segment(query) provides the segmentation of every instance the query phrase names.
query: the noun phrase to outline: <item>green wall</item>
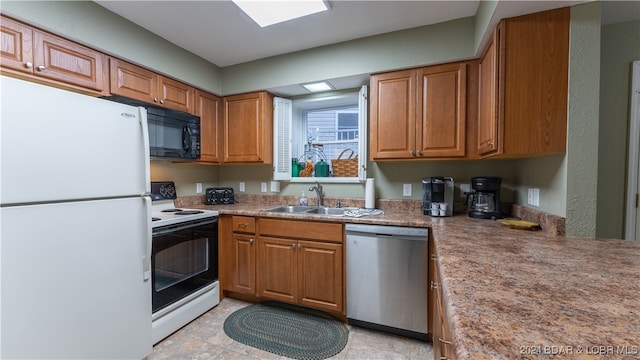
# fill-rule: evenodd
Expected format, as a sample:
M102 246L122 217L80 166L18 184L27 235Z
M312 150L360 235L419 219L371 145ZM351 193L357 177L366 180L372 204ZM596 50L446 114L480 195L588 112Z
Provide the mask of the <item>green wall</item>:
M439 24L421 27L379 35L268 58L242 64L222 68L223 94L232 94L283 86L356 75L387 71L391 69L398 69L471 58L475 56L473 18L465 18Z
M628 135L629 113L630 109L631 73L632 62L640 59L640 20L602 26L601 33L601 48L599 133L597 218L596 233L597 237L607 237L620 238L624 237L625 196L627 169Z
M623 193L628 105L629 58L638 57L638 39L624 35L638 31L638 22L600 27L600 3L594 2L572 7L569 99L568 150L566 154L519 160L448 161L409 163L368 163L368 177L375 177L378 198L402 199L402 184L413 184L413 199L420 199L420 177L439 175L453 176L458 184L478 175L498 175L504 178L504 200L525 204L527 187L540 187L540 210L567 217L567 233L571 235L619 237L622 233ZM313 81L465 59L474 57L497 5L495 1L482 3L478 16L336 44L220 69L91 2L43 2L1 1L2 12L56 33L218 94L228 94ZM245 181L248 193L260 193L260 183L271 180L271 166L212 166L175 164L168 162L154 162L151 167L153 180L175 179L182 195L195 194L195 184L200 181L205 188L216 185L237 187L239 181ZM364 186L359 183L326 185L327 196L364 197ZM299 194L309 184L289 184L281 182L282 194Z

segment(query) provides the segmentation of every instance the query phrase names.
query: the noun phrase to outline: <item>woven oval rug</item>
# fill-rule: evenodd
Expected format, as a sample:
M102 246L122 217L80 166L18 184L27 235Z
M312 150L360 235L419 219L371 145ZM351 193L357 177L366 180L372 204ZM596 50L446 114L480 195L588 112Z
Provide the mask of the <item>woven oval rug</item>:
M347 344L349 332L345 324L333 316L325 312L290 304L269 301L258 304L254 304L238 310L231 314L224 322L224 330L227 335L240 343L290 358L305 360L325 359L339 353Z

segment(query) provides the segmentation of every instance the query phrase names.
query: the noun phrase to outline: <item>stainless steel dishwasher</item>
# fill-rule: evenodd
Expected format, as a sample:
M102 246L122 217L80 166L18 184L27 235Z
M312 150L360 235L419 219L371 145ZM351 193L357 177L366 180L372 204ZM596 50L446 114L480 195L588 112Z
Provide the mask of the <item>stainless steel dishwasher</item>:
M350 324L428 341L427 311L428 277L428 228L423 228L354 224L346 224L346 229L347 317Z

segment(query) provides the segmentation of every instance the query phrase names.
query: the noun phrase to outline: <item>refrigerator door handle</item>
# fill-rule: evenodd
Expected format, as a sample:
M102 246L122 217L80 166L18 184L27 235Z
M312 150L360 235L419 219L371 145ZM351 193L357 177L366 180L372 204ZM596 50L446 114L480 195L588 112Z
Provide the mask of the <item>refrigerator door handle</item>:
M143 199L146 211L145 217L146 231L145 237L146 241L145 250L144 248L145 253L142 260L143 262L143 281L149 281L151 277L151 262L152 240L151 208L151 198L148 196L144 196Z
M142 128L143 144L144 163L145 175L145 194L142 195L147 195L151 193L150 182L151 184L150 173L150 144L148 126L147 116L147 112L146 108L142 107L138 107L139 111L139 120Z

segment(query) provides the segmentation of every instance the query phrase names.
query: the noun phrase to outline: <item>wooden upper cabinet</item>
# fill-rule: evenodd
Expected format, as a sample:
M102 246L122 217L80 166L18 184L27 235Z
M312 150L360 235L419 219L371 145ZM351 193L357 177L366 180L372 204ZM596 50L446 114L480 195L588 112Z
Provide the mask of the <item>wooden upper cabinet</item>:
M418 102L416 132L417 156L432 157L465 157L466 116L466 63L455 63L424 68L418 70L418 77L420 84L417 94L419 100Z
M106 94L106 80L107 76L106 56L97 51L45 32L30 27L3 16L1 20L1 43L2 65L3 71L35 78L45 79L49 82L76 89L87 90L92 93Z
M415 135L416 89L417 73L414 69L394 72L372 75L370 81L370 152L372 160L412 158L415 151Z
M110 90L111 94L118 95L173 109L190 113L194 113L195 103L195 88L140 67L115 58L110 58Z
M223 97L223 163L250 163L271 164L273 155L273 96L266 91Z
M26 73L33 74L34 63L33 54L33 28L14 21L3 16L4 17L0 17L1 25L0 37L1 51L1 63L3 70L9 69Z
M446 158L464 157L466 149L466 72L467 64L462 62L374 75L371 77L370 148L372 160Z
M220 143L218 126L222 105L222 98L203 91L196 90L196 102L195 115L199 116L201 121L201 156L199 162L219 163L221 160L219 153Z
M570 8L561 8L503 20L497 29L480 62L479 106L478 129L478 153L483 156L514 157L523 157L566 152L569 35Z
M499 127L498 120L498 99L499 95L498 88L499 70L505 68L498 65L499 55L499 46L505 43L500 41L500 36L503 30L504 25L500 24L496 29L487 46L479 62L479 104L477 135L477 151L479 155L484 155L494 153L498 150L498 144L502 142L498 139L498 135L503 133L498 131Z

